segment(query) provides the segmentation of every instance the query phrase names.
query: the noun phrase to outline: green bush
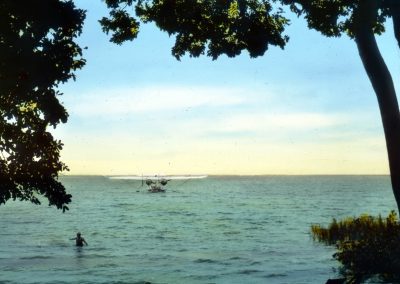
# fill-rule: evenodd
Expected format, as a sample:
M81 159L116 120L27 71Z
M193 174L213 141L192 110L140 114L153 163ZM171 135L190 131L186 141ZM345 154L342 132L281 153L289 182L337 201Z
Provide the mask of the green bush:
M355 218L347 218L341 221L334 220L325 228L319 225L312 225L311 230L314 240L330 245L336 245L337 251L333 256L342 264L341 272L347 280L347 283L360 283L369 278L377 276L385 281L400 281L400 225L396 214L393 210L386 218L365 215Z

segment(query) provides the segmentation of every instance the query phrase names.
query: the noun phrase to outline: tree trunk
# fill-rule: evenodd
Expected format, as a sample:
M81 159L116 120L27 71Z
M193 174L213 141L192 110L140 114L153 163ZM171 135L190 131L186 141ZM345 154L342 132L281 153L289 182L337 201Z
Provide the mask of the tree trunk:
M392 78L390 73L379 50L372 28L373 22L376 18L377 8L377 0L362 0L360 4L358 12L355 16L355 39L360 56L363 64L377 97L381 115L385 136L388 156L392 187L399 212L400 212L400 115L398 103Z

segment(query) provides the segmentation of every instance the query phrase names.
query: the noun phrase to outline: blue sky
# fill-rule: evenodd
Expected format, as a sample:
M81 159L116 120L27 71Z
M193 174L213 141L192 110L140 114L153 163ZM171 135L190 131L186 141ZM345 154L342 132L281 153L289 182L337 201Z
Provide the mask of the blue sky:
M78 0L76 5L87 10L87 17L83 34L79 39L80 45L89 47L84 54L88 64L77 74L77 80L61 86L63 102L70 114L68 123L58 127L54 135L65 143L62 159L71 169L70 174L100 174L104 175L139 174L357 174L388 174L385 145L376 98L363 68L354 42L346 37L329 39L307 29L304 21L293 18L287 33L291 39L285 50L273 47L262 57L251 59L246 52L233 59L222 56L215 62L206 57L194 58L184 57L180 62L170 55L174 39L159 31L152 25L142 25L137 40L119 46L109 43L107 35L103 34L97 20L107 13L104 2ZM377 39L397 86L400 71L399 58L400 54L388 24L388 32Z

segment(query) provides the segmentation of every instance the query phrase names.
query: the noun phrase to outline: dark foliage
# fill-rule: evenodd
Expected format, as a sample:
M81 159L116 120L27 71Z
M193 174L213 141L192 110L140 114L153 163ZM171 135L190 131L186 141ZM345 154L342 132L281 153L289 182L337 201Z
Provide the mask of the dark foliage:
M222 54L232 57L240 54L242 50L247 50L251 57L256 57L264 54L270 45L284 47L290 37L284 35L285 27L290 23L284 12L286 7L299 16L304 16L308 23L309 28L317 30L326 36L339 36L344 33L354 38L355 15L359 7L359 0L268 0L215 0L211 1L185 0L105 0L110 10L109 18L105 17L100 21L105 32L112 33L111 41L120 44L125 41L135 39L139 31L139 19L144 22L153 22L162 30L177 37L172 51L173 55L178 59L186 53L195 57L205 54L215 59ZM373 31L377 34L384 32L384 23L387 17L391 17L394 12L391 8L396 0L384 0L379 2L378 12L373 25Z
M314 29L329 37L337 37L345 33L353 39L356 27L356 15L360 7L359 2L361 0L337 0L333 1L309 0L282 0L281 2L290 6L291 10L300 16L300 15L304 16L310 29ZM372 29L374 33L379 34L385 32L384 23L387 17L391 16L392 10L391 11L392 0L387 1L375 1L377 4L377 12L372 24Z
M347 279L347 283L359 283L369 278L377 276L386 281L400 281L400 226L396 214L393 210L386 218L365 215L355 218L348 218L339 222L334 219L326 228L314 224L311 229L314 239L329 245L336 245L337 251L334 256L342 265L342 273Z
M82 50L74 41L81 31L85 15L84 11L75 8L73 1L48 0L1 0L0 5L0 205L10 199L26 200L39 204L38 196L42 195L48 199L49 203L64 211L68 209L67 205L71 200L71 195L66 193L65 189L58 179L58 172L68 169L59 159L63 144L54 138L48 130L49 126L55 128L59 123L66 123L68 116L67 112L58 99L61 94L57 89L58 85L65 82L74 77L74 71L83 67L85 62L82 58Z
M138 17L144 22L154 22L162 30L177 37L172 52L178 60L187 52L191 56L197 57L205 53L215 59L222 54L232 57L240 54L242 50L247 50L252 57L263 55L270 45L284 47L288 39L283 33L288 20L282 16L283 12L281 9L276 9L267 1L221 1L170 0L140 1L107 0L106 3L111 10L109 18L104 18L100 21L105 31L114 33L111 40L117 43L135 38L138 32L139 24L132 14L127 12L128 6L133 6Z

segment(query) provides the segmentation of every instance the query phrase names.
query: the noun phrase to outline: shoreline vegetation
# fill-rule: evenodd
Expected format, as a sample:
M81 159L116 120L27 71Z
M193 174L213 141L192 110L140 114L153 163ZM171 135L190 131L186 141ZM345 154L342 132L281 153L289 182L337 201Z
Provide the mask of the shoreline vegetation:
M337 252L332 256L341 263L339 272L344 278L346 283L362 283L366 280L376 278L385 281L392 282L396 282L400 281L400 224L397 214L393 209L387 217L377 216L378 217L365 214L358 217L349 217L339 221L335 219L326 227L317 224L311 226L311 231L314 241L320 242L326 245L335 245Z

